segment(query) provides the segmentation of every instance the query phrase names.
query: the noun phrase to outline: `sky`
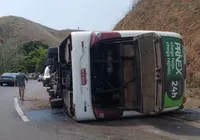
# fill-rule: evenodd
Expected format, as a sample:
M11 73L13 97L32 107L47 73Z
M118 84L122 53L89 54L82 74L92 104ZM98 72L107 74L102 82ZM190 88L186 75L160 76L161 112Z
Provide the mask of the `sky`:
M33 21L58 30L65 29L77 29L78 27L82 30L112 30L116 24L118 22L122 19L131 8L132 2L134 0L1 0L0 17L10 15L23 17Z

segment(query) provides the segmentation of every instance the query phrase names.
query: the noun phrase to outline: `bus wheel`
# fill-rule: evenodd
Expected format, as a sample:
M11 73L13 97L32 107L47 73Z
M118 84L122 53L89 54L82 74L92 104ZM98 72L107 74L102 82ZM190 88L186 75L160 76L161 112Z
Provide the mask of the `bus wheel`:
M58 47L49 47L47 53L47 58L52 58L58 56Z
M62 108L63 106L63 99L61 98L56 98L50 97L49 101L51 108Z

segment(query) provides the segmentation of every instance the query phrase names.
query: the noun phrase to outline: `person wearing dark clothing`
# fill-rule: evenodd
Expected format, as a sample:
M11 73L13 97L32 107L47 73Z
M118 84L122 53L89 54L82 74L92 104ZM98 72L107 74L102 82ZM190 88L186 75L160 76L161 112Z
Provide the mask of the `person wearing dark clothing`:
M16 76L16 80L18 88L19 88L19 92L20 100L24 101L24 93L25 85L25 81L28 82L28 80L27 76L23 73L18 73Z

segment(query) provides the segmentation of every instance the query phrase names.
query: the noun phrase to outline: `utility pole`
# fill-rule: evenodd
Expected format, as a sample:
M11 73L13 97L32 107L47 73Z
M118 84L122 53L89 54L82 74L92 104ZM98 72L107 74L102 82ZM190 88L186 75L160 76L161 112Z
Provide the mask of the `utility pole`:
M2 57L4 69L4 72L6 72L6 70L5 57L4 46L4 42L1 38L0 41L2 45Z

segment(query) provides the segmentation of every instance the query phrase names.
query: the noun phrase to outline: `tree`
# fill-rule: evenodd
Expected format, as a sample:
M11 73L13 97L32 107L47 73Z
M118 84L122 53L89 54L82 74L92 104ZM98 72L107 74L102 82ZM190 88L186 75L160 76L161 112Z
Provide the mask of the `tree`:
M31 42L24 43L22 46L22 48L24 55L28 55L29 53L35 49L38 49L38 47L43 47L41 48L47 49L48 47L48 45L46 44L44 44L40 41L29 41Z
M25 64L29 72L38 72L40 73L44 71L44 64L46 57L47 49L46 49L41 46L37 46L37 49L33 47L34 49L31 51L29 53L26 57L25 55Z
M45 68L44 64L45 64L46 57L47 51L48 50L41 47L37 50L39 50L40 54L39 58L36 64L36 72L43 73Z
M19 71L27 73L40 72L41 74L44 70L44 62L45 62L48 45L44 44L40 41L31 41L29 42L28 42L19 46L10 46L10 45L5 43L5 49L6 63L7 71L14 72L19 72ZM0 50L0 74L4 72L4 70L2 66L2 62L1 49Z

